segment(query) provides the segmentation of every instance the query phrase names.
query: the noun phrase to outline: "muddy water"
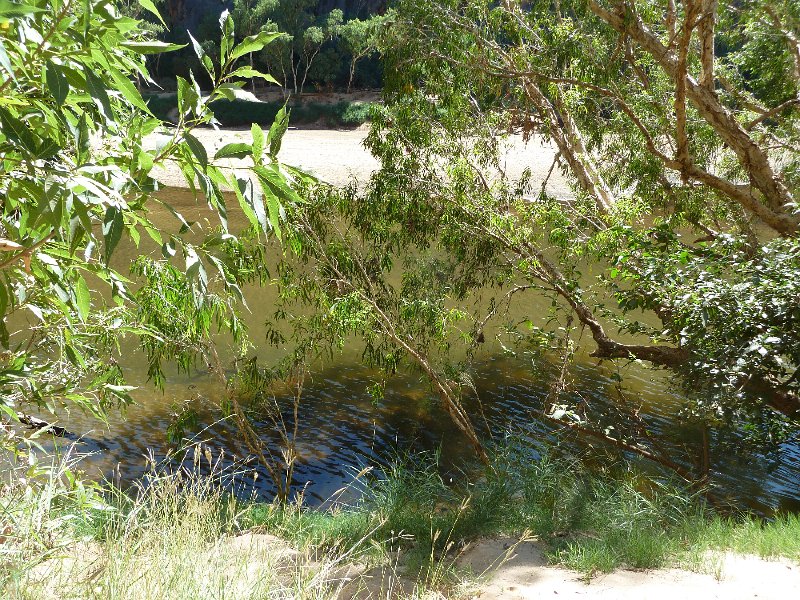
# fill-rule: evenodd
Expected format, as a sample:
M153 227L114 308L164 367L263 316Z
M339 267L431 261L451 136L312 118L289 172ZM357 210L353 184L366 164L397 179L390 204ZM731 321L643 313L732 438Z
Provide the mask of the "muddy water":
M295 489L310 504L321 504L333 496L354 494L353 488L340 493L363 467L381 467L404 453L438 449L444 474L456 477L474 467L474 458L467 443L440 408L423 378L408 373L390 380L384 398L376 403L367 391L375 375L358 363L358 349L351 346L329 363L318 365L306 384L299 411L297 446L300 458L295 471ZM146 358L133 347L126 347L121 360L129 380L139 388L132 394L136 402L123 413L112 414L107 425L75 413L60 423L83 437L79 449L92 454L82 462L89 475L130 483L147 475L151 459L163 462L172 449L166 433L177 407L188 401L200 412L200 424L190 435L207 448L214 464L210 467L204 451L197 456L202 471L222 471L239 494L270 498L275 491L265 471L250 461L232 423L222 420L217 408L223 389L203 367L188 375L170 371L163 392L146 382ZM562 438L576 452L586 452L597 441L563 436L536 418L550 391L549 383L557 367L546 357L504 353L499 345L487 342L475 360L473 376L476 393L465 400L486 442L501 442L510 432L533 449ZM800 510L800 445L788 443L772 456L735 453L736 440L718 440L712 445L713 479L720 493L738 504L766 513L781 510ZM623 369L625 398L638 407L654 433L665 437L681 463L692 466L684 447L693 453L699 445L696 428L681 423L677 415L686 399L665 373L633 365ZM564 402L576 403L600 415L618 398L613 368L590 358L587 350L578 353ZM246 289L249 305L258 309L248 319L260 363L269 364L286 351L261 343L263 319L274 299L273 287ZM174 191L169 196L188 218L204 218L203 210L194 208L186 193ZM272 421L255 422L255 428L272 447L277 448L281 440ZM550 302L532 295L522 300L527 314L547 314ZM287 424L292 425L288 397L278 398ZM120 266L133 259L138 251L131 247L118 256ZM231 211L231 226L235 231L238 217ZM196 458L191 452L183 459L191 463Z

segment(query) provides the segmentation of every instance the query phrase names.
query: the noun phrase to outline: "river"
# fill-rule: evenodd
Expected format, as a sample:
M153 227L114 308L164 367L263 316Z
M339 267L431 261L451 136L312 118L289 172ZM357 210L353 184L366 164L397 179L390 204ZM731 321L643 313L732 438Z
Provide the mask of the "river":
M376 403L367 390L375 375L359 364L359 349L351 346L328 363L318 365L307 381L300 406L297 445L299 460L295 471L294 488L310 506L322 504L348 486L363 467L380 467L409 452L439 451L443 474L453 478L475 466L475 458L461 433L454 427L421 377L407 373L390 380L385 397ZM121 363L131 383L139 387L133 394L135 404L122 412L113 411L107 425L74 411L58 423L83 437L77 449L90 454L81 462L88 475L128 484L142 478L173 449L166 435L176 409L189 401L202 418L190 436L208 450L198 455L201 470L223 471L239 494L269 499L274 491L266 472L241 458L247 455L232 423L222 420L217 408L224 390L205 367L187 375L170 368L163 392L147 382L145 357L131 345L125 346ZM475 391L465 401L484 440L500 442L510 433L533 449L560 439L576 452L585 452L595 441L561 435L535 417L548 397L553 372L559 368L549 357L506 352L488 336L471 368ZM765 514L787 510L800 510L800 443L785 444L772 455L732 452L736 439L724 446L712 444L712 480L718 493L737 505ZM678 414L686 398L667 373L634 364L623 368L625 398L638 407L653 433L666 439L676 451L684 444L695 449L698 443L697 429L681 423ZM614 405L616 394L615 366L590 358L588 345L578 351L569 374L568 402L591 406L596 413ZM260 362L267 365L286 351L260 342L263 335L263 308L273 304L275 290L270 286L245 290L249 305L260 309L247 317ZM343 139L338 155L340 161L350 161L355 171L371 169L374 164L358 159L363 133ZM185 190L167 190L164 198L202 218L203 212ZM273 422L255 422L257 432L274 448L280 443ZM546 312L550 301L532 295L523 299L526 313ZM290 154L309 140L291 132L286 141ZM122 248L115 259L120 266L136 257L136 248ZM328 173L335 172L334 144L321 159ZM312 159L298 155L297 163L325 177ZM288 398L278 398L289 421ZM534 148L542 170L549 165ZM232 229L236 229L237 215L231 210ZM170 218L166 211L155 220Z

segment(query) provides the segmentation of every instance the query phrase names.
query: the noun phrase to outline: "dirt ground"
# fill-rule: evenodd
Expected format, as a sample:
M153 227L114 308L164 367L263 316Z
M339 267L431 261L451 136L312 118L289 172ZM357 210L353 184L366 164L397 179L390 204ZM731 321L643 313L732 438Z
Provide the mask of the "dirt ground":
M362 144L367 134L366 126L355 130L305 129L291 128L284 138L279 158L284 163L300 168L333 185L344 185L355 179L363 183L379 165ZM538 189L552 167L556 151L552 145L535 138L526 144L519 135L509 138L502 167L510 177L519 177L525 168L530 168L532 175L532 183ZM200 129L193 133L204 144L210 156L226 143L251 141L249 130L235 129ZM188 187L178 168L168 168L156 171L155 175L162 184L169 187ZM549 193L561 197L571 195L568 184L556 167L550 175L547 187ZM244 165L243 161L229 159L225 164L235 167ZM157 136L151 136L148 143L155 144Z

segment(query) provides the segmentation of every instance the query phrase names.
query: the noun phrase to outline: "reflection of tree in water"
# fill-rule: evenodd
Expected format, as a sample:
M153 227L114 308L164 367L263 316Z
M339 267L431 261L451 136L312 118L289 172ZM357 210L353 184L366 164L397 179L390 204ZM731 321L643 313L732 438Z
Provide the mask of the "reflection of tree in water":
M365 466L375 466L377 471L413 452L439 452L439 470L448 479L478 467L473 451L441 407L426 382L417 375L398 375L388 381L384 398L376 403L368 391L375 373L356 365L341 365L317 371L308 380L298 412L298 456L291 493L302 493L306 504L321 505L335 492L353 481L353 476ZM267 471L250 458L233 421L220 421L220 413L198 406L198 429L186 433L189 440L203 442L197 462L194 449L167 457L170 449L165 433L170 417L166 410L159 414L133 415L122 433L85 438L78 449L95 453L83 466L90 475L129 485L146 477L149 467L143 456L151 448L154 461L168 468L197 469L202 475L227 473L219 480L243 498L271 499L276 491ZM465 407L476 416L476 427L487 444L501 444L512 434L535 451L543 445L558 441L563 450L591 458L591 453L621 452L575 433L566 433L536 418L547 400L550 380L558 367L541 363L536 374L519 360L492 356L475 366L473 379L477 393L464 398ZM792 490L791 471L800 461L800 453L788 447L782 458L784 467L777 467L765 457L730 458L715 476L719 487L741 499L751 497L753 506L762 510L775 503L792 507L797 495ZM586 364L575 369L573 376L581 398L568 398L574 404L577 399L585 403L592 422L620 425L614 379ZM685 441L698 433L676 420L674 412L681 398L669 395L663 385L650 383L639 390L649 424L679 453ZM267 445L278 449L283 440L270 419L256 418L252 425ZM292 427L292 397L288 393L276 398L281 418Z

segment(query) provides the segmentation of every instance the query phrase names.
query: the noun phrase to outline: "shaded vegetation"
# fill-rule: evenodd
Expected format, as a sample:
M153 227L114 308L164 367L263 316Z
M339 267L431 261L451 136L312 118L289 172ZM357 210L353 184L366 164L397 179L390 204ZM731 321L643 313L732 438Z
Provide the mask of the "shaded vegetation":
M253 505L245 512L247 524L272 532L300 546L335 552L367 538L385 548L402 550L407 566L420 572L423 579L442 567L439 562L453 560L468 541L501 534L527 539L533 537L544 543L550 560L585 573L607 572L617 568L654 568L676 565L697 567L703 564L706 550L733 550L768 557L784 556L800 562L800 517L782 514L768 522L745 515L720 515L676 482L649 477L626 462L595 470L588 470L579 460L545 456L535 460L518 448L492 456L492 468L464 484L454 485L443 480L432 455L414 456L389 468L384 476L368 476L359 485L364 495L355 505L340 505L324 512L295 506Z
M341 127L356 127L369 121L371 112L375 105L368 102L343 101L335 103L302 102L289 105L291 122L296 125L317 124L332 128ZM224 127L237 127L254 123L270 126L284 106L284 102L259 102L240 99L222 99L214 102L211 106L220 125ZM177 107L177 94L159 94L157 95L145 95L145 100L154 114L165 121L169 121Z

